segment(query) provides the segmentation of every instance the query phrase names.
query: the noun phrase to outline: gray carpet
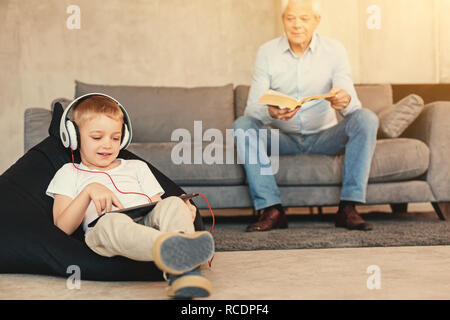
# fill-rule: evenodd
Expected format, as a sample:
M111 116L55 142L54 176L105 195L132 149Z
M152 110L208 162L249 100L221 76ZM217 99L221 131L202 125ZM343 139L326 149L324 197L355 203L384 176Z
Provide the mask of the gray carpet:
M440 221L434 212L393 214L382 212L372 212L361 215L364 219L374 225L374 231L352 231L341 228L335 228L333 222L334 214L326 214L322 216L289 215L289 228L282 230L274 230L267 232L245 232L246 226L255 221L255 217L242 216L232 217L216 217L215 226L213 232L216 244L216 251L278 250L289 249L347 248L362 247L412 246L450 245L450 221ZM210 230L211 220L205 219L206 230Z

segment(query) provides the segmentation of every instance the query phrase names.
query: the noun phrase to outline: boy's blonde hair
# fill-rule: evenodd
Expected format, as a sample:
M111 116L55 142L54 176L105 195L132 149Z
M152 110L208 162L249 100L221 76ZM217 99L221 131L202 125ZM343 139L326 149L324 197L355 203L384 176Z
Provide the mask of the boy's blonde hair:
M114 101L107 97L103 96L92 96L83 100L72 108L72 116L73 120L77 125L79 127L83 125L86 121L90 120L96 116L102 114L107 116L112 119L123 122L124 118L124 115L119 105Z

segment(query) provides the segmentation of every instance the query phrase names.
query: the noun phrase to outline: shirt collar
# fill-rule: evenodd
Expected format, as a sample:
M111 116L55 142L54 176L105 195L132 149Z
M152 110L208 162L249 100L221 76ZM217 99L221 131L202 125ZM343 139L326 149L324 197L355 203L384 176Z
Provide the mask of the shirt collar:
M280 49L283 53L291 49L289 43L288 39L287 39L286 35L284 35L280 38L279 47ZM318 43L318 35L315 31L312 37L312 38L312 39L308 48L314 53L316 51Z
M312 37L312 39L310 43L309 47L313 53L315 52L317 48L317 44L318 40L317 41L318 36L316 32L315 31Z
M290 46L287 38L286 35L284 35L280 38L279 47L280 49L282 53L283 53L290 49Z

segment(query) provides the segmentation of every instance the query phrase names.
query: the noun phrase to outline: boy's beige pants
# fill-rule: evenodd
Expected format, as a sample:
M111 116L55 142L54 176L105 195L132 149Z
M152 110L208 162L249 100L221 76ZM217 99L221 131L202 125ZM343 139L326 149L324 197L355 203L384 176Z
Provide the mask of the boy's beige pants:
M168 232L181 232L188 234L195 232L192 219L192 215L190 210L183 200L177 197L169 197L159 202L151 212L136 222L126 215L121 213L110 213L102 217L90 231L86 234L85 241L89 248L100 255L108 257L119 255L138 261L153 261L152 248L155 241L162 234Z

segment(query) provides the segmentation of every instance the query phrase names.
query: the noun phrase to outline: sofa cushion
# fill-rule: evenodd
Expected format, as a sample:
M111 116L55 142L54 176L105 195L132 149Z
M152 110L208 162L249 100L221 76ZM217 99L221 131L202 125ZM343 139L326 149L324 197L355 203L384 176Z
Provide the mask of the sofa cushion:
M205 156L208 154L213 154L208 151L213 145L210 143L204 143L200 146L196 147L192 144L185 144L185 148L189 148L191 156L185 159L190 159L181 163L179 155L182 145L177 142L168 142L164 143L131 143L127 150L150 162L165 174L169 175L174 182L180 185L187 185L191 186L200 185L244 185L245 177L243 166L237 163L237 156L234 147L226 149L222 144L220 148L224 157L218 157L218 163L214 163ZM197 163L194 163L194 153L197 152ZM226 159L227 151L230 156L229 160Z
M247 104L248 94L249 94L250 86L246 85L240 85L235 88L234 104L235 102L235 115L236 119L243 115Z
M93 85L76 81L76 97L93 92L99 92L108 94L120 101L130 115L133 131L133 142L166 142L171 141L171 135L174 130L180 128L185 128L192 132L195 120L202 121L202 129L216 128L224 132L226 128L231 128L234 119L233 96L233 85L214 87L181 88L177 87L150 87Z
M429 149L426 144L418 140L401 138L397 139L378 140L374 156L372 162L369 180L370 183L388 182L392 182L408 180L419 177L427 171L429 164ZM342 182L342 174L344 159L344 155L331 156L307 154L297 155L280 156L279 170L276 176L277 183L281 186L306 185L340 185Z
M52 101L50 106L50 110L43 108L29 108L25 110L24 119L24 153L25 153L38 143L45 139L48 135L47 129L52 119L52 111L54 110L56 103L59 103L62 107L64 109L69 105L72 100L65 98L57 98ZM59 135L59 128L58 133Z
M421 113L424 107L424 101L419 95L411 94L401 100L392 106L382 111L379 115L380 122L379 131L379 136L382 138L396 138L401 136L401 135L408 127Z
M355 87L358 97L361 102L363 107L369 109L378 114L385 109L393 105L393 99L392 88L390 84L356 84Z
M41 108L29 108L25 110L24 117L24 153L43 140L48 134L47 130L52 118L52 114L50 110L45 109Z

